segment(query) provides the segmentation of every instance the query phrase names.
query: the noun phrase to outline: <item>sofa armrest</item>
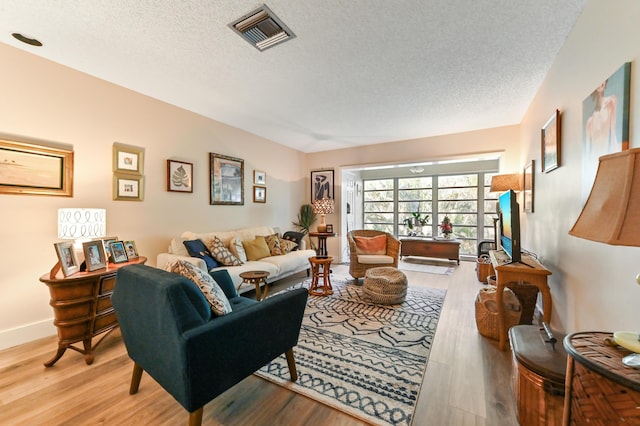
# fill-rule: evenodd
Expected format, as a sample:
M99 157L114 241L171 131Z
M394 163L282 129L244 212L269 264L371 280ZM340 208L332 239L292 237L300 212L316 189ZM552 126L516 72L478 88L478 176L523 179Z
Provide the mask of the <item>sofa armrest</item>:
M182 256L169 253L158 253L156 264L158 268L165 270L167 265L178 260L184 260L189 262L193 264L197 267L205 272L208 272L206 262L202 259L194 257Z

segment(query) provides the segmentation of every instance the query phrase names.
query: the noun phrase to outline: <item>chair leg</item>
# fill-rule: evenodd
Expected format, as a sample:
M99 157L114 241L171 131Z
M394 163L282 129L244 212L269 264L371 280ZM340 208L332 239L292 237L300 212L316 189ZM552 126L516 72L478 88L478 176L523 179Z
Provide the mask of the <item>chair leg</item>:
M298 381L297 380L298 376L297 375L297 371L293 352L292 348L285 352L286 356L287 362L290 373L290 378L292 382Z
M141 378L143 371L142 367L138 365L138 364L134 362L132 378L131 379L130 389L129 394L132 395L137 393L138 391L141 380Z
M201 426L202 423L203 411L204 406L201 407L195 411L190 413L189 416L189 421L188 425L191 426Z

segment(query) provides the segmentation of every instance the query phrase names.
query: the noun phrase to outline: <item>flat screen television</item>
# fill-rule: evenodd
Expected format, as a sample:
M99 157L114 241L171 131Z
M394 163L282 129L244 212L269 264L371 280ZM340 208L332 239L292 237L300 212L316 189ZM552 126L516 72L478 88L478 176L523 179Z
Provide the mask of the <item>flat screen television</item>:
M500 242L503 250L509 257L512 263L523 263L521 259L520 231L519 210L519 206L517 201L516 194L512 189L500 195L499 200L500 228Z

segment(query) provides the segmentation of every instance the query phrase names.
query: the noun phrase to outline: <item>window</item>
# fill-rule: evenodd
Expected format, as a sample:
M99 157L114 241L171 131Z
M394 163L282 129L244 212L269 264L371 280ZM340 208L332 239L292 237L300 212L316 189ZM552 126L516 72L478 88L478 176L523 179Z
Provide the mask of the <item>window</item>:
M480 241L494 239L494 218L496 214L497 195L489 192L491 178L495 173L479 172L461 174L389 178L364 180L364 228L388 232L401 237L410 235L405 220L412 217L414 212L429 216L426 226L419 230L421 235L428 237L440 235L439 225L445 216L449 217L453 225L454 234L461 242L460 253L468 255L477 255L477 248Z

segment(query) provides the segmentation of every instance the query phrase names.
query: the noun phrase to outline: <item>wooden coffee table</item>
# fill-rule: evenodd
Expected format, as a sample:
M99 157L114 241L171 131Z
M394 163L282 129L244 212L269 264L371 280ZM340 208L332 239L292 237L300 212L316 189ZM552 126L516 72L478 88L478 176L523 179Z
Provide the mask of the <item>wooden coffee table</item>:
M268 291L268 287L266 281L267 277L269 276L269 272L265 271L248 271L238 274L244 280L238 285L237 290L244 284L251 284L255 285L256 296L256 300L259 301L264 300L267 296ZM262 295L261 295L260 285L264 283L264 287Z

